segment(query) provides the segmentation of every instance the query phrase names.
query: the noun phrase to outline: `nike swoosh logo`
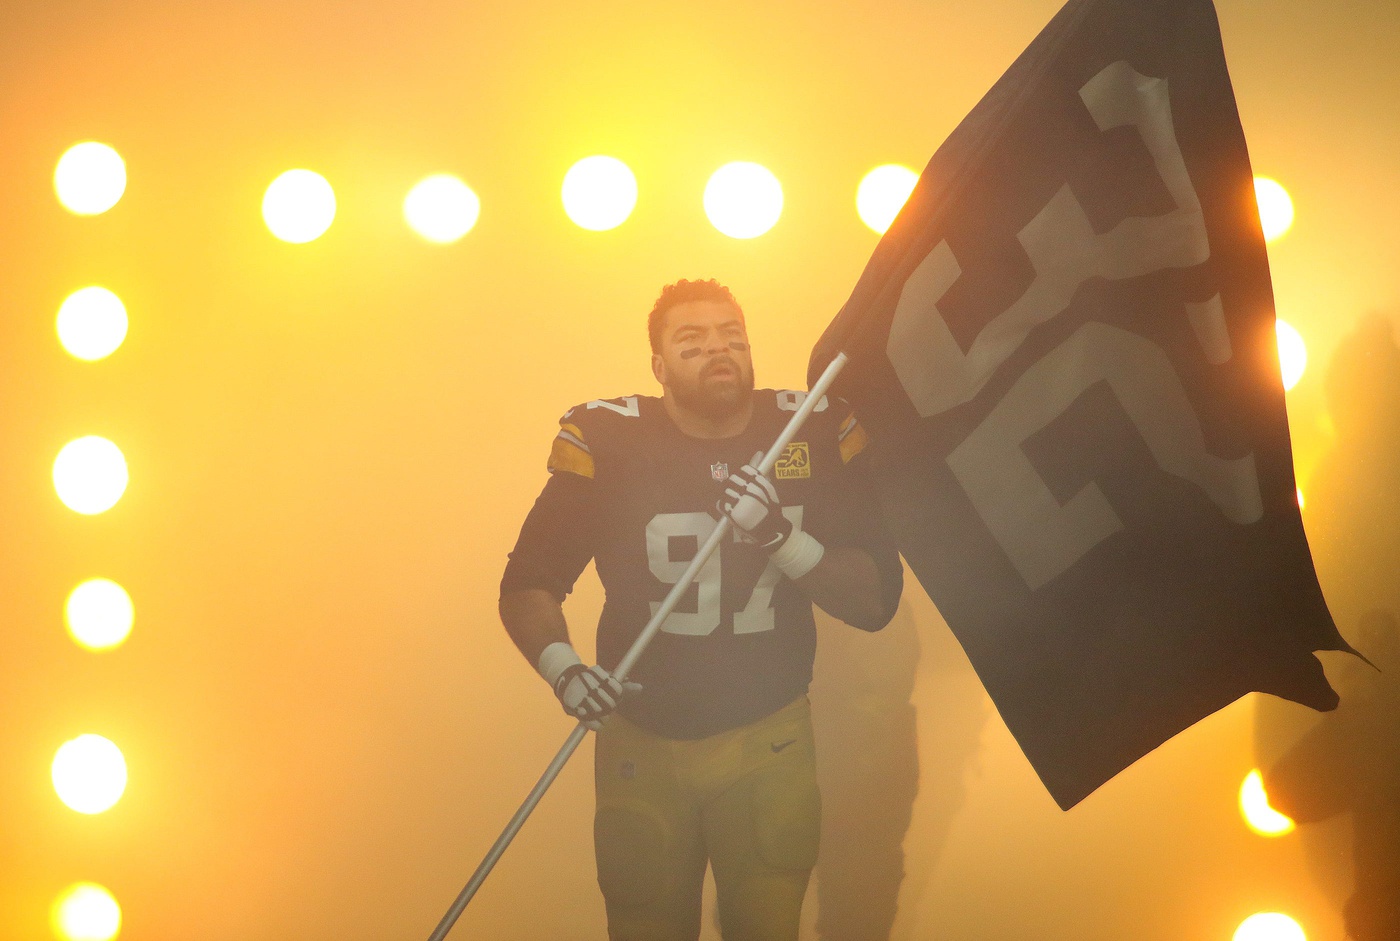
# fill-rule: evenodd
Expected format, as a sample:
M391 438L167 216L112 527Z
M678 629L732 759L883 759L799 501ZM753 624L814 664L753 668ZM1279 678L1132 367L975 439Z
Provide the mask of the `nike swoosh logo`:
M789 746L793 744L798 740L794 739L790 739L785 741L772 743L770 747L773 753L779 753Z

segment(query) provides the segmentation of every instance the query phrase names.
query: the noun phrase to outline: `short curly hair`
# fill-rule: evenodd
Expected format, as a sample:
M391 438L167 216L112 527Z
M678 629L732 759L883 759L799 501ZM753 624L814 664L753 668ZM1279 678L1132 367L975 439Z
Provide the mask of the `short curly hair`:
M699 280L687 280L683 279L663 287L648 316L648 335L652 353L660 353L665 313L674 306L695 301L714 301L731 304L743 320L743 310L729 289L715 279Z

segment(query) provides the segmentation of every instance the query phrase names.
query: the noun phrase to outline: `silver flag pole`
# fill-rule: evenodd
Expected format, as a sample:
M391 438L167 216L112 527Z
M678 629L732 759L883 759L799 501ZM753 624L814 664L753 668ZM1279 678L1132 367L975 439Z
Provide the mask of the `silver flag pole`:
M586 735L588 729L581 721L573 730L443 917L428 941L444 941L465 908ZM619 681L623 681L711 556L730 531L732 524L728 517L722 517L619 664L613 674ZM792 417L759 462L758 469L766 475L825 394L849 358L842 351L828 365Z

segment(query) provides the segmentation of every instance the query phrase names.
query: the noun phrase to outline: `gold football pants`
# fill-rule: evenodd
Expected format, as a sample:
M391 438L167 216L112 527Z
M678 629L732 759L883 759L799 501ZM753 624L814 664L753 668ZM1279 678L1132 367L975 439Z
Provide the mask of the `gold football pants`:
M597 736L595 770L597 801L595 836L599 883L606 901L610 941L694 941L700 933L703 882L707 864L714 869L721 933L725 941L796 941L803 895L817 857L820 819L809 703L805 696L753 724L698 740L672 740L649 733L614 713Z

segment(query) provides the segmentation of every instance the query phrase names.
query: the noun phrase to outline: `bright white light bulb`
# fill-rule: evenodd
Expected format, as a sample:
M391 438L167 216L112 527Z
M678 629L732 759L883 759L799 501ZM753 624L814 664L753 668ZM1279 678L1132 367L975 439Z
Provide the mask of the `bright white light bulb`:
M54 935L62 941L110 941L118 935L121 925L121 909L112 894L103 886L90 882L81 882L70 886L55 900L51 912L51 925Z
M1285 391L1290 390L1297 385L1305 371L1307 363L1307 348L1302 336L1294 327L1282 320L1276 320L1276 333L1282 380Z
M309 242L321 236L332 225L336 212L336 199L332 188L327 180L319 174L307 169L294 169L281 174L267 187L262 204L263 221L277 238L290 243L299 244Z
M1253 915L1246 919L1237 929L1233 936L1233 941L1306 941L1306 936L1301 926L1293 918L1281 913L1267 912Z
M61 501L71 509L86 516L104 512L114 506L124 493L129 481L129 476L125 459L120 449L109 440L99 436L88 436L74 440L63 447L54 462L53 479L56 491Z
M405 218L410 228L429 241L440 244L447 244L457 241L473 228L479 217L480 201L476 194L460 179L450 174L438 174L426 178L414 186L405 199L403 209Z
M566 174L562 185L561 196L566 213L571 220L581 227L593 231L606 231L617 227L629 218L636 205L638 197L637 181L631 169L620 160L609 156L598 155L585 158L574 164Z
M1254 177L1255 193L1263 233L1267 242L1274 242L1288 232L1294 222L1294 207L1291 197L1285 188L1277 181L1267 177Z
M73 146L62 155L55 169L53 183L56 195L61 205L76 215L96 215L106 212L118 202L124 193L127 181L124 161L111 146L93 141L88 141Z
M127 767L121 751L113 742L99 735L84 734L64 743L56 752L51 768L52 783L61 801L72 810L89 815L101 813L112 807L123 796L127 783Z
M748 162L732 162L721 167L713 173L705 188L703 202L706 215L717 230L727 236L737 239L752 239L767 233L777 222L782 212L784 199L781 185L773 173L759 164Z
M874 168L864 177L859 185L856 198L858 215L867 226L879 234L886 232L912 192L918 180L918 174L903 165L889 164Z
M130 596L120 585L110 579L94 578L83 582L72 590L65 605L65 618L70 634L76 643L88 650L98 651L110 649L123 643L129 635L134 621L134 609Z
M125 307L116 294L104 287L90 286L74 292L61 304L56 321L56 328L62 348L75 357L87 361L95 361L107 357L122 344L128 332L128 319Z
M1256 768L1248 774L1242 783L1239 794L1239 804L1242 815L1250 828L1261 835L1273 837L1286 835L1294 830L1295 826L1292 819L1270 807L1263 785L1261 773Z

